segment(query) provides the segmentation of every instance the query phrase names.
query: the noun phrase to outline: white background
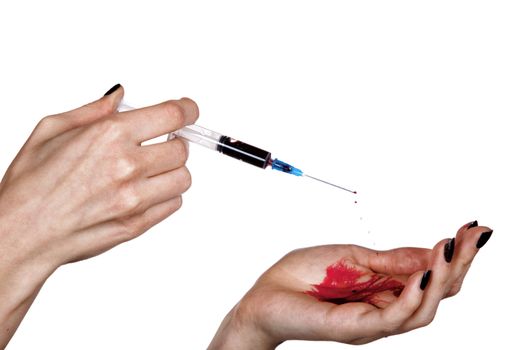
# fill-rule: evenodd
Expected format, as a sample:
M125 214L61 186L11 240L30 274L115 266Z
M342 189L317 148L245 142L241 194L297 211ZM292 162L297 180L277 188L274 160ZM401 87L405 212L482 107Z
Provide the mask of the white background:
M160 1L111 3L107 1L13 1L0 4L0 170L4 171L40 117L70 109L97 98L117 82L126 87L126 100L137 107L187 95L200 103L200 124L273 151L276 156L292 162L312 174L359 190L358 206L351 195L307 180L249 166L193 145L189 165L194 182L180 211L138 239L91 260L62 267L49 279L12 341L8 349L205 349L225 314L251 286L259 275L287 252L298 247L334 243L354 243L380 249L411 245L430 247L443 238L453 236L460 225L475 219L496 231L477 258L459 296L444 301L431 326L364 346L368 349L439 349L484 346L522 347L522 321L523 265L524 152L523 121L525 110L525 7L522 1L259 1ZM343 349L349 346L325 343L287 342L279 349Z

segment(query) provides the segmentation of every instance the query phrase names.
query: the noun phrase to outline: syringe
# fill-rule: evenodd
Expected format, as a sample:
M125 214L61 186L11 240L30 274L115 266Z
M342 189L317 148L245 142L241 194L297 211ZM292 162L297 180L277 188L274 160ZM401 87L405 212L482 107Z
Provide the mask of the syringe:
M355 194L357 192L315 177L306 174L301 170L285 162L278 159L272 159L271 152L269 152L230 137L197 125L188 125L176 131L172 132L168 135L168 141L178 137L200 145L245 162L264 169L271 165L271 169L298 176L306 177ZM125 104L120 104L119 111L131 110L132 108Z
M285 162L278 159L272 159L270 152L251 145L197 125L190 125L169 134L168 140L179 137L189 141L219 152L242 161L264 169L269 166L274 170L279 171L297 176L304 176L355 194L356 192L334 184L311 176L306 174L301 170Z

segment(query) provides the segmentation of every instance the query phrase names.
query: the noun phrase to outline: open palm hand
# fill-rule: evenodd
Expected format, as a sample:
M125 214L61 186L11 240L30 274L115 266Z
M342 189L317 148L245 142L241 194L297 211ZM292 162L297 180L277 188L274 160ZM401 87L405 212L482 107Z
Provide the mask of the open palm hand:
M458 294L464 278L477 252L490 237L492 231L486 227L478 227L475 221L461 227L454 238L440 241L433 249L417 248L400 248L387 251L377 251L354 245L331 245L306 248L291 252L263 274L252 288L226 318L211 344L211 349L227 348L233 344L241 346L248 337L251 349L271 349L289 339L316 340L330 340L352 344L362 344L390 335L402 333L427 325L433 320L440 302L443 298Z

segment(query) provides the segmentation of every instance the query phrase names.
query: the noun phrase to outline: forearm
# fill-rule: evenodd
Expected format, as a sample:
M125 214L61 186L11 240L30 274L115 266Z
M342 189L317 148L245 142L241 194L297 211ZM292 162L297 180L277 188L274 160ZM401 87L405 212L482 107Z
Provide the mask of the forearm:
M8 225L5 219L0 218L0 349L2 349L7 345L29 309L41 288L48 277L54 270L49 264L45 264L40 258L29 258L21 247L17 247L16 240L16 234L12 229L12 225Z
M7 345L16 331L26 314L39 292L40 288L34 292L30 297L23 301L13 308L4 308L3 302L0 311L0 349L4 349Z
M272 342L267 335L256 329L256 328L239 309L239 305L236 305L227 315L222 322L207 350L251 349L254 350L272 350L276 348L278 343Z

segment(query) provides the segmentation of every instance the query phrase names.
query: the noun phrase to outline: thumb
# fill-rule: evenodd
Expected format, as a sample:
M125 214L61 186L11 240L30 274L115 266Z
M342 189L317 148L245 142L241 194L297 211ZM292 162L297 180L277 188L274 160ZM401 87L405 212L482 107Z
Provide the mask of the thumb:
M70 111L59 114L46 117L40 121L30 138L29 144L39 144L57 136L65 132L91 123L115 113L124 95L124 89L119 83L110 89L102 98Z
M119 84L117 84L110 89L109 89L103 97L97 100L78 108L62 114L64 120L73 128L89 124L97 120L115 113L124 96L124 88Z
M410 275L418 271L425 270L430 260L432 250L423 248L418 248L408 247L406 248L400 248L384 251L370 251L368 255L368 262L369 266L373 271L384 274L393 275Z

